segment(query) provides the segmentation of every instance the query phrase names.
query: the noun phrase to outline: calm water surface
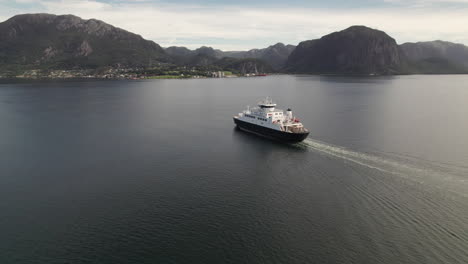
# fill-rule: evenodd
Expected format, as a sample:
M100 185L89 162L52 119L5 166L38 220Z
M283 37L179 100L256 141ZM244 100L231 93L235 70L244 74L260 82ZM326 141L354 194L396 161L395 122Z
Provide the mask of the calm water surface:
M0 263L365 263L468 263L468 76L409 76L362 78L304 76L276 76L260 78L130 81L77 81L0 84ZM235 130L231 116L268 94L284 108L290 107L311 131L310 137L298 145L285 145L258 138Z

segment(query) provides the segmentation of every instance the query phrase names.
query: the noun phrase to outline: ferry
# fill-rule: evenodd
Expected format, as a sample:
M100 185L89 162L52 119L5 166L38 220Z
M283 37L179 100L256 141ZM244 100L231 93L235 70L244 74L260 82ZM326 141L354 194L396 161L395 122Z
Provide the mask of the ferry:
M298 118L294 117L290 108L285 111L276 108L277 105L268 97L267 98L259 102L257 107L251 108L250 107L233 117L234 122L239 129L248 132L261 136L283 142L290 143L297 143L303 141L309 135L309 131L305 128Z

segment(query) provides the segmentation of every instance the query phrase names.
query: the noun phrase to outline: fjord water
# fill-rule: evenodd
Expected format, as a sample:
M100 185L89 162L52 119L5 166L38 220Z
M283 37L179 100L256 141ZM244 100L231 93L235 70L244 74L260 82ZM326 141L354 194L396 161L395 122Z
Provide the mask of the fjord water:
M312 76L273 76L261 78L125 81L61 81L6 83L0 85L0 263L433 263L468 263L468 76L334 77ZM285 108L290 106L311 132L308 139L298 145L284 145L243 133L234 128L232 116L268 94Z

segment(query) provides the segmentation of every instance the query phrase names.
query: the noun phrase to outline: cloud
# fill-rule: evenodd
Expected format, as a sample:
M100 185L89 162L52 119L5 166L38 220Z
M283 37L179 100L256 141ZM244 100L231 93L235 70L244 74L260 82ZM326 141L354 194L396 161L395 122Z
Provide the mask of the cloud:
M385 31L399 42L431 40L440 39L468 44L468 23L467 8L416 8L398 7L351 9L333 9L261 7L221 6L167 4L144 1L132 1L100 2L92 0L79 1L39 0L40 8L36 12L47 12L57 14L74 14L84 18L96 18L111 24L141 35L145 38L153 40L163 46L178 45L192 47L208 45L227 50L242 50L263 47L279 42L295 44L304 40L316 38L328 33L346 28L352 25L365 25ZM5 16L4 11L0 15Z

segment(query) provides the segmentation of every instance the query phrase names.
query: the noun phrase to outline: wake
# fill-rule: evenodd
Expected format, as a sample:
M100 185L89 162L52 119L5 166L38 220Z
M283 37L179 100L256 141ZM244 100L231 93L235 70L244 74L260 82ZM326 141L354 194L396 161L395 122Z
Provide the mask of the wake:
M309 138L307 138L296 146L324 155L371 169L379 171L389 175L395 175L409 180L440 187L463 196L468 197L468 169L465 167L461 167L454 165L441 163L403 156L391 156L384 153L367 153L355 151L344 147L334 145Z

